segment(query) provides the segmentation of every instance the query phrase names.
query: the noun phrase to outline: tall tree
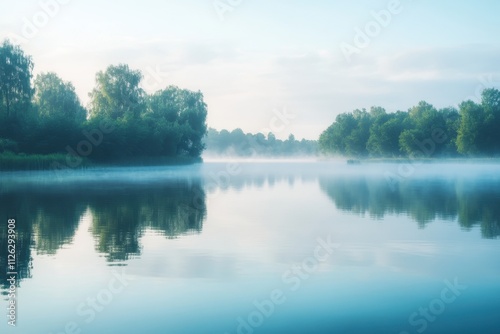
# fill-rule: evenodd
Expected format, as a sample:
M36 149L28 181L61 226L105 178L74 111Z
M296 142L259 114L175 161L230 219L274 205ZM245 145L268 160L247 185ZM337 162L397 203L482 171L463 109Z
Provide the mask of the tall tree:
M367 144L370 135L371 115L364 109L361 110L357 109L351 113L347 113L338 115L335 122L326 130L321 135L319 139L319 144L322 151L328 153L338 154L358 157L368 155ZM375 110L376 114L381 110Z
M399 141L401 151L410 156L418 152L422 152L422 143L427 140L431 140L435 130L445 131L446 127L446 121L442 114L430 104L422 100L417 106L411 108L408 113L409 115L409 122L410 128L403 131L400 136ZM424 152L427 157L439 155L444 148L445 145L441 143L441 145L435 145L431 151Z
M203 138L206 134L207 130L206 122L207 108L201 92L195 92L173 86L170 86L165 89L157 92L148 98L148 111L145 115L144 119L156 122L157 133L160 137L164 151L170 154L186 154L190 156L199 156L204 149Z
M11 116L16 113L27 109L30 103L33 94L33 90L31 84L33 65L32 58L24 54L20 47L12 45L9 41L4 41L0 48L0 112L7 116Z
M64 148L68 145L73 144L81 134L80 131L82 126L86 119L86 111L81 104L73 86L70 82L65 82L54 73L45 73L37 76L35 80L35 85L34 108L37 116L33 118L24 142L25 150L34 153L43 153L64 152Z
M144 91L139 87L142 77L141 71L131 70L128 65L121 64L116 66L109 66L105 71L98 72L96 76L96 86L89 95L90 99L90 118L101 116L115 120L122 120L129 121L136 120L144 110Z
M482 93L482 99L481 103L484 113L484 122L479 135L480 146L482 151L489 155L500 154L500 136L498 135L500 132L500 91L496 89L491 88L489 89L485 89Z
M82 124L86 119L86 111L82 106L73 86L71 82L65 82L54 73L45 73L37 76L35 80L35 91L34 102L39 116L48 119L61 119L69 123Z
M377 157L398 156L400 155L399 146L399 138L402 132L405 128L404 123L407 117L407 113L399 111L399 112L390 114L380 113L374 119L370 128L370 136L367 145L370 155Z
M480 153L480 149L479 134L481 127L484 122L484 111L482 106L470 100L461 103L459 106L459 110L461 118L457 136L457 149L459 153L467 155L474 155Z

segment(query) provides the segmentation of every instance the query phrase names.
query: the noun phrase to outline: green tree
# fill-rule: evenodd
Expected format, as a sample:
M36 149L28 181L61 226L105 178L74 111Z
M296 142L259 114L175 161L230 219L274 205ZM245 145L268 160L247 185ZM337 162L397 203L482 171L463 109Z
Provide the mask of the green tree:
M367 147L367 143L369 139L370 134L371 118L369 113L365 109L359 110L358 109L353 112L353 116L355 123L354 127L345 139L345 146L346 152L349 156L353 156L358 157L367 156L368 152Z
M173 86L170 86L165 89L157 92L148 98L148 111L143 118L155 121L155 133L160 139L163 152L169 154L186 154L190 156L196 157L200 155L204 148L203 139L207 131L206 121L207 111L207 107L203 99L203 94L200 92L194 92Z
M65 82L54 73L45 73L37 76L35 80L35 91L34 102L39 116L48 119L61 119L68 123L82 124L86 119L86 111L82 106L73 86L71 82Z
M179 106L179 118L178 123L182 131L182 134L178 153L186 153L190 156L195 157L200 156L205 147L203 141L204 136L206 135L207 127L206 123L207 111L207 106L204 100L203 95L200 91L195 92L170 86L169 88L177 92L176 100Z
M344 114L339 114L336 118L335 122L330 126L320 135L319 142L320 148L324 153L331 154L339 154L343 155L347 154L346 144L345 139L349 136L356 126L356 121L351 113L346 113Z
M142 77L141 72L129 69L128 65L121 64L116 66L110 66L104 71L98 72L96 76L96 86L89 95L90 99L90 118L102 116L114 120L119 120L132 121L137 120L144 110L144 91L139 87Z
M392 157L400 155L399 144L399 138L402 132L405 128L405 120L408 115L404 112L399 111L395 113L388 114L384 113L380 113L375 118L370 128L370 135L367 145L370 156L379 156L377 157L387 156Z
M479 144L481 147L481 151L491 156L500 153L500 136L498 135L500 132L500 90L489 88L491 89L485 89L482 93L482 99L481 103L484 113L484 118L479 135Z
M31 84L33 65L32 58L24 54L20 47L12 45L9 41L4 41L0 48L0 113L10 116L19 112L25 110L29 107L33 93Z
M74 144L81 135L82 126L86 119L86 111L81 104L73 86L70 82L65 82L54 73L39 74L35 80L34 108L37 116L33 118L24 142L25 150L31 153L47 153L64 152L65 146Z
M461 118L460 124L458 129L456 145L459 153L467 155L474 155L480 153L481 146L479 140L479 133L484 120L484 111L482 106L470 100L461 103L459 106L459 110Z
M453 107L449 107L440 110L441 115L442 114L445 121L445 132L448 139L444 144L443 153L449 156L456 156L458 152L456 144L457 140L458 133L458 129L460 125L460 115L457 109Z
M422 100L418 105L409 110L409 127L402 132L399 139L400 149L402 152L410 156L418 152L423 152L422 143L427 140L432 140L434 131L436 130L445 131L446 127L446 121L442 114L430 104ZM424 153L428 156L438 156L443 150L445 145L442 143L439 145L434 145L432 152L425 151Z
M23 140L24 134L28 132L27 124L32 116L31 111L31 102L33 91L31 84L33 65L32 58L24 53L19 46L14 46L8 41L4 41L0 46L0 139L8 139L12 141L14 145Z
M359 110L358 109L351 113L341 114L336 117L336 121L326 130L321 135L319 139L319 145L321 150L326 153L340 154L343 155L360 157L368 155L367 144L370 134L371 116L365 109Z

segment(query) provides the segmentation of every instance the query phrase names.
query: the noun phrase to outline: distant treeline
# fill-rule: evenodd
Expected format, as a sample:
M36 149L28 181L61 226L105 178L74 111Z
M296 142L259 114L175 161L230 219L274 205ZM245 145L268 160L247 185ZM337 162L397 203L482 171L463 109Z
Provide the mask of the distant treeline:
M202 140L206 133L206 122L207 108L201 92L195 92L171 86L150 95L145 93L140 87L142 76L141 72L129 69L127 65L110 66L104 71L97 73L95 87L89 95L90 101L88 108L82 106L72 84L64 81L53 73L39 74L32 83L33 61L18 47L5 40L0 46L0 154L13 161L17 157L26 160L26 156L61 154L66 156L64 163L57 162L59 167L76 167L87 159L97 162L116 162L135 161L154 157L193 159L199 158L204 148Z
M452 107L441 109L437 109L427 102L421 102L416 106L411 108L406 112L387 113L383 107L372 107L369 112L364 109L338 115L335 122L320 135L319 144L322 151L326 153L357 157L412 157L419 158L465 156L476 156L491 157L500 155L500 90L490 88L483 91L481 103L476 103L470 100L460 103L458 110Z
M215 155L234 156L246 157L255 156L274 156L278 157L293 156L308 156L317 154L318 150L317 141L305 140L296 140L293 134L290 134L287 140L283 140L277 139L273 133L265 135L261 133L254 134L248 133L245 134L239 127L231 132L224 130L218 131L209 127L206 139L206 149L207 154Z

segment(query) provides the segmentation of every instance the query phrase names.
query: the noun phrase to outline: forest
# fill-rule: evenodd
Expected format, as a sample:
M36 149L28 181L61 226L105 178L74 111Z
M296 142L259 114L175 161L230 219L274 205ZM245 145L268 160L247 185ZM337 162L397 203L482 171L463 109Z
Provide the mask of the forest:
M193 160L199 159L204 148L203 139L207 130L206 122L207 108L202 93L171 86L148 95L140 88L142 76L140 71L132 70L126 64L113 65L95 75L95 88L89 93L90 102L87 108L82 105L71 82L63 81L56 73L42 73L33 78L33 60L18 47L5 40L0 46L0 159L4 168L10 164L13 170L17 167L16 162L23 164L27 161L33 164L33 168L50 168L47 164L60 168L81 166L91 158L92 162L111 163L163 158Z
M494 157L500 155L500 91L492 88L484 89L479 103L470 100L462 102L457 106L438 109L424 101L406 111L388 112L380 106L339 114L333 123L320 135L319 140L296 140L292 133L286 140L277 139L274 134L246 133L239 128L232 131L209 129L206 124L207 106L202 93L171 86L148 95L141 87L142 73L124 64L112 65L95 75L95 86L89 94L89 103L85 108L80 101L71 82L66 82L54 73L42 73L33 78L33 60L19 47L5 41L0 46L0 169L63 169L83 167L89 164L135 164L185 162L200 161L204 150L212 156L269 157L332 155L361 158L397 158L410 157L427 158L450 157Z
M317 141L303 139L298 141L293 134L289 135L288 139L284 140L277 139L273 133L268 133L267 136L262 133L245 133L239 128L232 131L224 130L218 131L209 127L206 138L206 155L222 156L255 157L255 156L264 157L290 157L309 156L316 155L318 151Z
M364 109L338 115L334 123L323 132L319 139L319 145L322 153L362 158L373 157L393 158L398 157L433 158L438 157L494 157L500 154L500 91L492 88L483 89L480 104L470 100L459 103L458 109L451 107L439 109L424 101L408 110L389 113L382 107L373 107L368 111Z

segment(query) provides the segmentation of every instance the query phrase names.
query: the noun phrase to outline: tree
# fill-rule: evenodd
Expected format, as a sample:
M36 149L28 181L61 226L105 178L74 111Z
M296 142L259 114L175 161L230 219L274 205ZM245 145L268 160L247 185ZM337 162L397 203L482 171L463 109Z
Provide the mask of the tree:
M303 139L299 142L292 133L286 141L277 139L272 133L268 133L268 138L262 133L245 133L239 128L230 132L226 130L218 131L214 129L209 129L207 135L205 142L207 147L207 153L211 153L238 156L249 156L253 155L260 156L296 156L315 155L317 152L317 142Z
M343 155L347 154L345 139L351 134L356 125L356 121L351 113L347 113L345 114L339 114L336 118L335 122L329 127L320 135L319 142L320 148L324 153L339 154Z
M90 117L92 118L101 116L115 120L133 121L138 119L141 114L144 110L144 91L139 87L142 76L140 71L129 70L128 65L121 64L117 66L110 66L103 72L98 72L96 76L96 86L89 95L90 99Z
M456 145L458 133L458 129L460 125L460 115L457 109L453 107L447 107L449 108L444 108L440 110L441 115L442 114L445 121L445 132L448 139L444 144L443 153L449 156L457 155L458 151Z
M353 116L355 123L354 127L351 131L349 135L345 139L345 145L346 153L350 156L360 157L368 155L367 144L370 135L369 131L371 124L371 118L369 113L364 109L360 110L358 109L353 112Z
M64 152L65 147L74 143L81 134L81 128L86 119L86 111L82 106L75 92L73 85L69 82L65 82L54 73L39 74L35 80L35 85L34 108L37 114L33 118L24 142L25 150L31 153L41 153L45 154L59 152Z
M33 91L31 83L33 64L31 57L24 54L20 47L12 45L9 41L5 41L0 46L0 138L12 140L15 144L23 139L23 135L28 132L26 125L31 116L31 102Z
M68 123L82 124L86 119L86 111L82 106L76 93L73 85L69 82L65 82L54 73L39 74L35 80L35 91L34 102L39 116L46 119L61 119Z
M33 93L31 84L33 65L32 58L24 54L20 47L12 45L9 41L4 41L0 48L0 113L9 117L19 112L27 109L30 104Z
M456 141L457 145L457 149L460 154L472 155L480 153L480 148L479 135L480 129L484 121L484 111L482 106L470 100L461 103L459 106L459 110L461 118Z
M147 98L147 111L142 118L148 125L147 127L153 130L153 135L157 137L156 141L160 144L160 149L163 154L168 155L186 154L190 156L196 157L200 155L204 148L203 138L207 133L206 120L207 110L201 92L194 92L169 85L166 89L158 91Z
M186 152L190 156L195 157L201 155L205 147L203 141L204 136L206 135L207 127L206 122L207 110L207 106L204 100L203 95L200 91L195 92L172 86L167 89L171 89L177 92L176 96L176 100L179 106L179 118L178 123L183 131L182 132L181 140L178 153Z
M482 93L482 98L481 105L483 109L484 115L483 125L479 134L479 144L482 151L489 155L500 154L500 138L498 134L500 133L500 91L496 89L485 89Z
M336 121L326 130L321 135L319 139L319 144L322 151L326 153L340 154L359 157L368 155L367 144L370 134L371 116L365 109L360 110L358 109L351 113L341 114L336 117Z
M399 138L404 128L404 122L407 116L407 113L402 112L398 112L393 114L389 114L379 113L373 121L370 130L370 136L367 144L367 148L371 156L396 156L400 155L399 146Z
M446 121L442 114L430 104L422 100L417 106L411 108L408 113L409 115L409 128L405 129L400 135L399 142L401 151L410 156L418 152L422 152L421 142L432 139L433 133L436 130L446 131ZM435 146L433 151L427 153L437 157L442 152L445 146L442 142L441 144Z

